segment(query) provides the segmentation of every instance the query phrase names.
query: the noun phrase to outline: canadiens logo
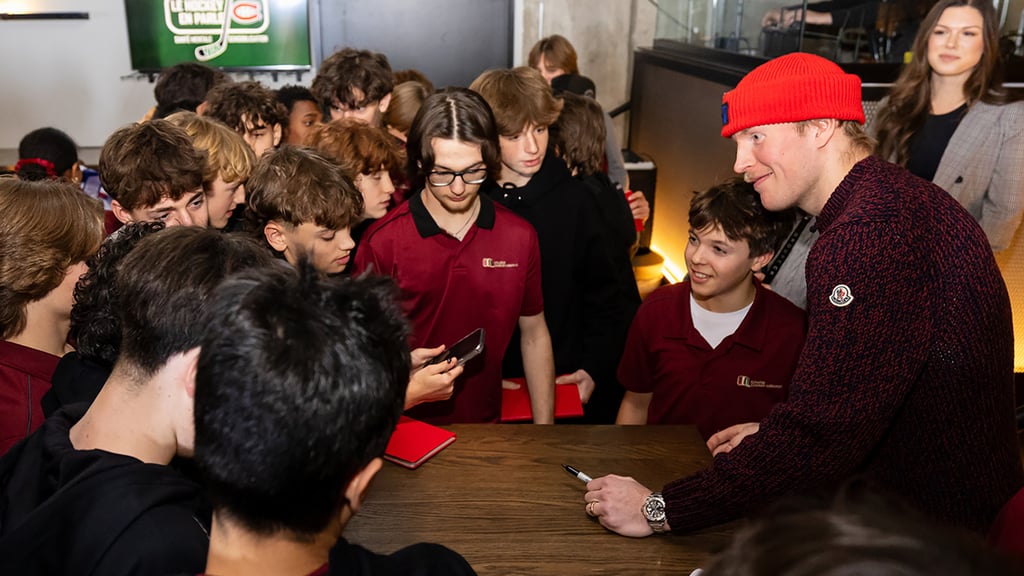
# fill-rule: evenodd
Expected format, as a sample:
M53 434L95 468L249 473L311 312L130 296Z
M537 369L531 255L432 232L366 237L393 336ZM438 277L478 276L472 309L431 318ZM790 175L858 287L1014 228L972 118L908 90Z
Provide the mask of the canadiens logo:
M770 384L765 381L753 380L750 377L743 375L737 377L736 385L741 387L750 388L755 388L778 389L783 387L779 384Z
M262 10L263 8L262 3L256 2L238 1L233 4L231 15L233 21L243 25L248 24L254 24L262 20L263 16Z
M512 263L502 260L495 260L491 258L482 258L482 266L485 268L517 268L519 263Z
M834 287L830 295L829 300L835 307L844 307L850 304L854 298L850 289L846 284L840 284Z

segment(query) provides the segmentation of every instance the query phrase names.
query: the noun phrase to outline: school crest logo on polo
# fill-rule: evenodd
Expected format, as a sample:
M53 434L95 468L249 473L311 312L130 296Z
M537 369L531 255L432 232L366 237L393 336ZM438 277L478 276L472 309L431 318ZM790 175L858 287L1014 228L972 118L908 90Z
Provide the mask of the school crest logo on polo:
M503 261L505 260L495 260L491 258L482 258L482 268L518 268L518 263Z
M850 289L846 284L839 284L834 287L828 300L836 307L843 307L847 306L852 302L854 298Z
M755 380L745 375L739 375L737 378L736 385L740 387L749 388L782 389L782 384L772 384L762 380Z

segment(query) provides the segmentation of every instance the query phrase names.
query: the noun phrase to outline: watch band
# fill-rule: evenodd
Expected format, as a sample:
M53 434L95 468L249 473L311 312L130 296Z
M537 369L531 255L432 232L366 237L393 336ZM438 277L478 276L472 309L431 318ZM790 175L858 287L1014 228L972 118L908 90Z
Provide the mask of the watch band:
M654 533L663 533L667 531L665 527L666 519L665 504L665 500L660 492L652 492L645 500L642 509L643 514L648 524Z

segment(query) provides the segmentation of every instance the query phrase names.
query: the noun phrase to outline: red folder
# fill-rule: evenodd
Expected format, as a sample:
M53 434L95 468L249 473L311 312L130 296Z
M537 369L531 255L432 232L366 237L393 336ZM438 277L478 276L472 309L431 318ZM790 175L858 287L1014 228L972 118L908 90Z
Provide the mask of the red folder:
M385 451L384 459L410 469L416 468L456 440L455 433L402 415L392 435Z
M503 389L503 394L501 416L501 422L532 421L532 410L528 388L524 378L507 378L506 380L520 384L518 389ZM579 417L583 415L583 409L579 394L578 387L574 384L556 384L555 389L555 418L564 418Z

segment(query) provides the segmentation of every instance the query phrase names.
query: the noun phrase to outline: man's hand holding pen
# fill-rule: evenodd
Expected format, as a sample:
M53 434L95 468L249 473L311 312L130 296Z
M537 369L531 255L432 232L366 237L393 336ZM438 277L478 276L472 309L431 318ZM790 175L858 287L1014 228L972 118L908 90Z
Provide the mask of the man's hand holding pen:
M643 507L653 492L632 478L610 475L595 479L571 466L563 464L563 468L571 475L587 484L587 491L584 496L586 514L597 519L605 528L622 535L632 537L645 537L655 533L644 514ZM665 519L658 532L672 530Z
M642 511L646 498L652 494L652 490L648 489L632 478L613 475L609 475L592 480L587 486L588 490L584 496L590 513L606 528L621 535L631 537L649 537L653 532ZM671 530L666 522L665 531Z

